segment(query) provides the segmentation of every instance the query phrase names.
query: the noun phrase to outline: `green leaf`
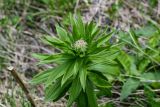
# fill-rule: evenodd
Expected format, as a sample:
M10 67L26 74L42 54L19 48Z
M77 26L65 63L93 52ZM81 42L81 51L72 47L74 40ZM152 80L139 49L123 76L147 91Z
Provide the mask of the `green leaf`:
M138 41L138 37L137 36L133 30L131 30L130 29L129 34L134 44L137 48L140 48L140 45Z
M92 59L103 58L104 61L104 57L107 61L107 59L111 60L109 59L115 59L119 54L119 50L115 49L112 49L112 50L105 47L106 48L102 48L102 50L98 48L95 50L94 49L94 53L90 53L89 57L92 61Z
M79 72L80 82L83 89L84 91L85 89L86 84L87 72L87 68L84 66L83 65Z
M73 82L71 87L69 91L69 98L67 103L67 107L70 107L72 104L76 99L79 95L82 89L82 87L81 87L79 78L75 78L75 80Z
M147 72L149 73L144 73L140 76L141 80L141 82L150 82L148 83L160 82L160 73L158 72Z
M53 82L58 78L60 77L67 72L69 68L72 64L72 62L70 61L66 62L65 62L59 66L55 68L55 69L48 77L47 81L46 82L46 86L50 85L51 83L52 85L52 81Z
M122 65L127 73L127 74L131 74L130 71L131 73L130 68L131 65L130 58L125 52L121 51L121 54L118 58L118 60Z
M58 100L59 98L63 96L68 89L68 87L70 83L71 82L69 82L62 86L61 85L60 81L62 80L58 80L58 81L53 84L52 84L47 87L46 86L45 93L45 100L49 101L53 100L54 101Z
M43 64L54 63L58 63L56 64L62 63L66 61L71 59L73 57L70 55L65 54L67 55L64 54L61 54L57 53L59 54L54 54L47 57L39 62L38 64Z
M87 96L85 92L81 91L81 92L77 99L77 107L88 107L88 105Z
M51 55L49 54L45 54L33 53L32 55L33 57L38 59L43 60L49 57Z
M139 63L138 68L140 72L144 72L151 61L149 59L145 59L143 58Z
M85 26L82 20L82 17L79 15L78 14L77 21L77 28L80 34L81 39L82 38L87 38L85 37L89 35L85 35Z
M110 58L110 57L107 59L99 57L97 58L91 59L92 63L92 64L89 65L93 65L99 64L110 65L114 65L112 66L117 65L117 62L111 59Z
M89 29L91 33L91 38L94 38L97 33L99 32L98 27L98 25L94 24L96 23L90 22L89 26L90 28Z
M137 89L140 83L140 81L136 79L129 78L124 84L122 88L121 93L120 99L121 101L128 97L131 93Z
M110 83L104 78L103 78L99 75L95 73L89 72L91 73L88 73L89 78L93 83L95 86L103 88L111 88L112 87Z
M119 75L120 71L118 66L114 66L103 63L101 64L100 62L99 64L95 64L89 65L88 69L91 70L93 70L101 72L103 74L105 74L116 75L114 76Z
M67 42L71 43L70 38L66 31L66 30L61 27L57 25L56 28L59 38L63 41L67 41Z
M159 45L160 41L160 38L159 33L149 38L148 45L153 48L154 48Z
M90 22L87 28L86 29L86 34L89 36L85 36L89 38L87 38L89 41L89 43L95 41L93 40L97 37L96 36L100 34L100 29L98 29L98 25L93 22Z
M113 32L110 32L110 33L106 35L106 34L97 40L97 47L99 47L103 44L109 41L112 36Z
M126 74L139 75L139 73L137 69L133 58L127 54L123 51L120 52L122 53L118 56L118 60L123 67L126 72Z
M103 88L97 87L98 90L96 92L96 96L99 98L104 97L102 96L108 97L112 97L112 89L110 88Z
M147 25L141 28L142 29L135 30L136 35L140 37L141 36L145 37L143 36L148 37L149 37L153 35L154 33L155 35L156 29L154 26L150 25Z
M51 73L52 75L52 72L56 69L53 68L51 69L49 69L45 71L41 72L35 76L34 77L31 81L31 84L38 84L43 83L47 80L50 75Z
M96 23L91 22L87 24L86 25L86 29L85 27L86 33L86 37L89 43L95 41L93 39L99 34L100 30L98 29L98 25L94 24Z
M94 90L93 84L88 80L87 79L86 94L87 92L88 103L88 107L98 107L97 100Z
M62 58L62 54L55 54L51 55L47 54L34 54L32 55L36 58L41 60L40 61L38 64L44 64L53 63L54 62L55 63L63 61L62 60L61 56Z
M69 66L69 70L68 68L64 75L62 79L61 84L62 85L72 76L75 74L77 74L77 73L79 69L79 65L77 61L74 61L70 67Z
M46 36L48 35L44 36L45 37L41 40L44 42L56 48L60 49L65 50L69 49L69 47L66 43L59 39L54 36L50 37L52 36Z
M72 34L75 41L79 39L81 39L79 30L78 29L78 25L77 21L74 16L73 17L70 13L70 20L72 27Z

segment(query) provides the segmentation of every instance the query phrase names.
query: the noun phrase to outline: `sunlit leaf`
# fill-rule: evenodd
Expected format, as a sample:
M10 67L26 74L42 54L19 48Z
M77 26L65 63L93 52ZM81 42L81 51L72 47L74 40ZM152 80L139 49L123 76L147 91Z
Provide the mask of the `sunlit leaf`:
M79 78L76 78L75 81L74 80L71 86L69 91L70 95L67 103L67 107L70 107L76 98L77 98L80 93L82 89L82 87L81 87Z
M86 90L88 101L88 107L98 107L96 95L95 96L93 85L90 81L87 81L87 86Z
M46 82L48 78L50 75L51 73L52 75L52 72L56 69L52 68L54 69L51 69L41 72L35 76L34 77L31 81L32 84L38 84Z
M85 90L86 84L87 72L87 68L82 66L84 68L80 68L79 74L80 78L80 82L83 89L84 90Z

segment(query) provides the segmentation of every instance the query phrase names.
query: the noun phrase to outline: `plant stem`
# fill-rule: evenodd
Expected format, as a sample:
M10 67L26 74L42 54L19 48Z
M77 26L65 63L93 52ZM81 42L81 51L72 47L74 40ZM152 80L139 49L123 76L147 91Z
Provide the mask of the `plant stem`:
M27 87L22 80L14 68L15 67L8 67L7 69L10 71L13 76L20 86L26 95L26 96L28 100L29 102L30 100L30 102L32 106L32 107L36 107L35 103L30 94L28 89L27 88Z

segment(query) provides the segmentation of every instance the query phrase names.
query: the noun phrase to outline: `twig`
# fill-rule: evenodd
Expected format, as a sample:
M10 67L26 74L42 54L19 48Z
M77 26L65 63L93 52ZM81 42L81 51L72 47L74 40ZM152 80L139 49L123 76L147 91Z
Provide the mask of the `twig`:
M32 107L36 107L35 103L30 94L29 91L24 83L14 68L15 67L8 67L7 69L9 70L18 83L26 95L26 96L28 100L29 102L30 100L30 102L32 106Z

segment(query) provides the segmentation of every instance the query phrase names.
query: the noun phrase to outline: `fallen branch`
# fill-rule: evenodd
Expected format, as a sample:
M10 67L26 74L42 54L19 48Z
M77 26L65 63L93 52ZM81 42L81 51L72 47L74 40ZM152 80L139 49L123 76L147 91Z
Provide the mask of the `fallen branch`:
M30 100L30 102L32 106L32 107L36 107L35 103L30 94L29 91L24 83L14 68L15 67L8 67L7 69L10 71L13 76L20 86L24 92L28 100L29 102Z

